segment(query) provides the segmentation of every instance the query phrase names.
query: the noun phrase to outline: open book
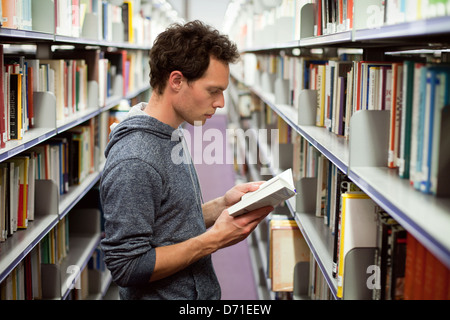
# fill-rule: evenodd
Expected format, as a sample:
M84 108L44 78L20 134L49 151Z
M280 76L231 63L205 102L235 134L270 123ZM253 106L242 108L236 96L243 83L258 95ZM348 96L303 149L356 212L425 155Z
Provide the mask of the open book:
M240 201L228 208L229 215L233 216L237 216L253 210L267 206L273 206L273 207L290 198L296 194L296 192L293 181L292 170L288 169L282 173L261 184L258 190L244 194Z

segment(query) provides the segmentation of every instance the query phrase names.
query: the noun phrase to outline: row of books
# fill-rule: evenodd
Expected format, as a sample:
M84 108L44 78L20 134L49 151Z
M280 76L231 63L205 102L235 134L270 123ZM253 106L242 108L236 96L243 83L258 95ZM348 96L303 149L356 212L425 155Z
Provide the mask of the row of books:
M339 239L339 254L337 270L338 292L338 297L343 297L345 289L344 284L344 257L351 250L357 248L374 248L374 257L367 260L367 266L363 265L373 277L368 278L366 283L361 283L362 286L367 285L372 289L372 299L377 300L450 300L450 270L398 223L383 210L378 207L366 194L352 192L342 194L342 204L340 216ZM346 273L345 277L352 276Z
M305 89L317 91L316 124L338 135L349 137L351 116L361 110L389 110L391 115L389 148L385 166L398 169L400 178L408 179L416 189L439 196L446 196L448 191L443 178L447 171L444 160L446 147L445 139L447 124L446 111L450 102L448 94L450 83L448 79L450 67L443 63L429 63L422 61L409 60L398 62L362 61L359 55L351 61L337 59L321 60L305 57L284 57L272 55L258 55L257 60L256 86L267 92L274 93L276 104L287 104L297 108L299 92ZM280 89L281 84L285 89Z
M446 128L448 128L448 121L446 115L450 102L448 94L450 87L450 69L448 65L437 64L433 65L410 61L392 64L392 99L398 102L392 103L391 112L390 140L388 166L392 168L398 167L400 177L408 179L415 188L423 192L440 196L448 196L449 192L446 183L448 172L446 168L445 154L448 149L446 142Z
M350 116L359 110L390 110L389 148L388 152L387 167L392 168L398 168L400 178L408 179L415 188L425 193L440 196L448 196L448 189L445 184L445 176L447 172L445 165L445 152L448 148L445 143L447 123L446 111L450 103L448 93L450 86L449 76L450 70L448 65L440 63L429 63L407 60L402 62L382 62L354 61L352 69L347 72L347 94L344 98L349 106L345 112L346 117L349 112Z
M294 150L299 150L302 161L311 168L308 175L303 173L303 177L310 176L317 178L317 186L315 215L323 218L334 240L332 275L337 279L338 287L337 296L342 298L344 290L344 258L353 249L361 247L373 247L375 253L370 265L377 266L379 271L378 278L378 286L374 286L372 298L377 300L420 299L448 299L448 278L450 271L426 249L418 242L398 223L365 194L344 174L322 155L311 157L307 153L319 152L303 147L308 142L302 141L301 147ZM406 266L422 270L427 278L426 288L423 287L425 275L416 275L407 280ZM412 255L416 247L420 247L422 257L418 260L412 259L407 260L408 251ZM423 281L414 288L405 286L405 281L412 281L416 276ZM438 269L439 275L434 274ZM428 260L425 262L425 254ZM429 273L423 270L430 270Z
M411 1L401 0L387 0L382 3L382 8L384 11L384 24L394 24L419 20L424 19L450 15L450 1L446 0L415 0Z
M407 232L387 214L342 172L300 135L294 131L288 131L282 120L267 107L253 113L262 113L265 120L263 126L276 123L281 135L287 137L284 143L293 144L293 155L284 153L279 157L291 157L294 179L297 183L304 179L314 178L316 182L313 200L303 194L295 201L312 203L311 209L307 213L323 220L325 233L329 233L332 240L332 265L328 266L330 273L337 281L337 298L347 298L353 288L344 287L344 276L353 276L345 273L344 262L349 253L360 248L372 248L373 252L367 265L359 266L365 271L369 266L377 272L377 282L370 288L369 295L362 298L382 300L389 299L405 299L404 291L406 251L404 246ZM294 220L285 217L285 220L271 220L269 231L269 254L268 276L274 291L286 289L288 291L301 284L293 282L292 277L295 263L301 260L293 262L303 250L297 249L295 254L288 250L276 250L273 244L273 236L285 233L286 249L303 238ZM312 299L331 299L331 291L322 273L319 269L314 258L309 260L310 267L307 275L300 276L300 282L308 278L309 286L308 297ZM282 283L279 274L290 274L288 285ZM368 273L363 283L356 283L359 287L366 288L371 273ZM283 272L274 276L274 265ZM255 168L259 168L261 164L256 164ZM429 295L427 300L435 297ZM300 194L303 190L297 190Z
M20 0L8 1L4 0L6 1L2 1L1 6L2 27L19 29L26 30L32 30L32 5L33 1L29 0Z
M56 226L49 231L43 238L39 244L39 248L41 255L41 264L60 264L67 255L69 251L70 246L69 235L69 216L67 215L61 219Z
M61 266L70 252L70 238L69 233L71 232L69 227L70 221L79 219L75 215L69 214L59 221L25 257L0 284L0 300L39 300L56 298L51 296L46 296L47 292L52 292L45 287L51 285L45 281L46 277L43 273L43 269L49 265L57 265ZM100 292L101 283L106 267L103 260L103 252L97 247L88 261L87 267L82 270L80 277L74 285L72 289L80 289L74 291L72 295L68 295L70 299L86 298L91 291ZM51 277L61 277L59 268L56 268L51 271L59 273ZM68 269L66 273L72 273Z
M28 69L28 73L33 75L28 85L35 91L46 91L54 93L56 97L56 102L57 110L56 119L61 120L66 119L88 108L88 66L85 60L44 59L24 59L24 57L19 57L24 60L23 67ZM31 102L32 95L28 100Z
M349 0L345 1L339 0L313 0L314 14L314 36L326 35L344 31L352 30L354 27L358 29L374 28L386 25L390 25L433 18L441 16L446 16L450 15L450 1L446 0L381 0L359 1Z
M333 266L329 267L338 284L337 293L338 298L344 298L344 259L352 249L362 248L373 248L373 256L368 265L373 267L377 272L377 283L372 286L371 298L377 300L392 299L448 299L449 284L448 279L450 272L441 262L398 223L365 194L343 173L301 136L295 132L290 131L288 140L284 142L294 144L292 164L295 181L305 178L316 178L317 182L315 209L309 213L323 219L333 239ZM323 290L323 275L318 275L314 270L310 269L311 288L316 288L317 294L310 292L310 297L327 299L331 296L329 290ZM418 259L407 258L407 254L413 254L418 251ZM278 129L286 130L285 126L280 126L278 120ZM411 282L419 282L413 289ZM408 267L416 271L406 271ZM263 109L266 113L271 110ZM359 285L366 286L366 282ZM280 261L287 259L283 257Z
M2 1L1 14L3 28L40 31L63 36L89 38L114 42L126 42L147 45L150 38L150 18L151 8L149 3L141 3L141 1L123 1L118 5L117 1L97 0L16 0L12 1Z
M7 57L3 60L3 46L0 44L0 69L1 67L0 79L2 83L0 90L0 122L1 146L4 146L5 142L11 140L22 139L25 131L34 126L33 88L33 80L35 75L33 67L28 68L28 62L26 62L24 57Z
M344 31L351 30L353 26L353 0L342 1L336 0L313 0L314 12L314 36L324 35Z
M59 264L66 257L69 250L69 220L67 215L52 229L42 239L11 272L0 285L0 300L40 300L44 297L42 287L46 285L42 281L42 264Z
M98 50L90 50L80 53L79 59L73 59L72 53L60 52L54 52L55 59L40 59L28 58L24 56L8 55L3 56L3 46L0 44L0 62L2 86L0 90L0 132L2 136L0 148L4 148L7 141L14 140L21 140L26 132L35 126L35 109L33 96L35 92L50 92L54 94L56 99L56 118L58 123L71 119L87 109L104 107L108 97L121 97L133 90L148 85L147 77L148 73L133 73L129 70L147 70L147 59L141 51L129 52L122 50L107 53L103 53Z
M31 251L11 272L0 284L0 300L38 300L42 299L42 291L41 270L41 257L40 244L37 244Z
M409 233L406 234L406 253L404 275L404 290L403 294L405 300L450 300L450 270L444 265L428 250L415 238Z
M28 227L28 222L34 220L34 208L36 159L34 153L13 158L1 163L0 178L1 187L0 190L1 203L0 212L0 241L4 241L11 236L19 229L23 229Z
M35 217L34 205L35 201L35 180L53 180L60 195L67 193L72 186L80 184L94 170L96 158L95 153L95 136L94 120L91 120L89 125L80 126L69 130L47 142L34 147L24 153L0 163L0 195L2 200L0 210L0 241L4 241L18 230L27 228L29 221L33 221Z
M417 21L450 15L450 0L368 0L364 1L344 0L298 0L292 1L286 0L281 2L280 7L267 9L263 13L253 9L254 15L247 17L243 16L233 24L228 22L231 30L228 32L241 49L264 47L273 43L281 43L300 40L309 37L333 34L352 30L373 29L388 25ZM290 12L284 15L286 11Z
M311 253L310 263L309 278L308 297L312 300L332 300L333 298L332 292L330 288L322 271L321 270L319 265Z
M97 295L102 292L102 280L104 277L103 275L106 271L106 266L103 259L105 254L103 252L98 246L94 251L87 265L87 267L82 270L80 277L77 281L73 289L65 300L85 300L89 299L89 295L93 294Z

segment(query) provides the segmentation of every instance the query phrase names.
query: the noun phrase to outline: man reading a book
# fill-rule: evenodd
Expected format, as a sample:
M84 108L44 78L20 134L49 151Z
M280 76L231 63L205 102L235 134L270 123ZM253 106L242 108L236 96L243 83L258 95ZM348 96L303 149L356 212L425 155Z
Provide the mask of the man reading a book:
M217 250L242 241L273 208L265 207L235 218L231 217L226 209L240 200L243 194L258 189L259 183L242 184L234 187L221 197L206 203L202 203L200 187L192 161L176 163L170 159L174 148L182 146L181 151L183 157L190 159L180 126L184 121L192 124L199 121L203 124L214 115L216 109L224 106L223 91L227 88L229 79L229 63L235 63L239 56L236 46L216 30L198 21L193 21L184 25L174 24L158 36L150 52L150 83L153 90L149 102L134 105L125 119L111 130L110 141L105 151L107 159L101 180L101 199L105 220L105 238L100 242L105 255L105 261L112 274L113 280L118 284L121 299L220 299L220 287L213 268L210 255Z

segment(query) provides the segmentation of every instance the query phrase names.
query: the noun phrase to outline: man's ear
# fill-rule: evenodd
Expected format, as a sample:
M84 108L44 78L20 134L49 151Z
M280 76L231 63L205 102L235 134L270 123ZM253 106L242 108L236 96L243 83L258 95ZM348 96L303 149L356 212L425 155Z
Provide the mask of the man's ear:
M179 71L173 71L169 76L168 84L173 90L178 91L181 89L181 85L183 81L184 78L182 73Z

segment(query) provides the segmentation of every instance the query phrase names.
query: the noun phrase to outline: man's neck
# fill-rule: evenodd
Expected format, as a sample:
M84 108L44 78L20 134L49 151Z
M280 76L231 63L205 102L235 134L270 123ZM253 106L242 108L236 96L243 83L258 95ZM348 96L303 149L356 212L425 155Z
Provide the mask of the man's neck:
M159 95L153 92L148 103L144 111L146 113L152 117L164 123L169 125L175 129L177 129L182 122L178 118L169 100L163 97L165 95Z

